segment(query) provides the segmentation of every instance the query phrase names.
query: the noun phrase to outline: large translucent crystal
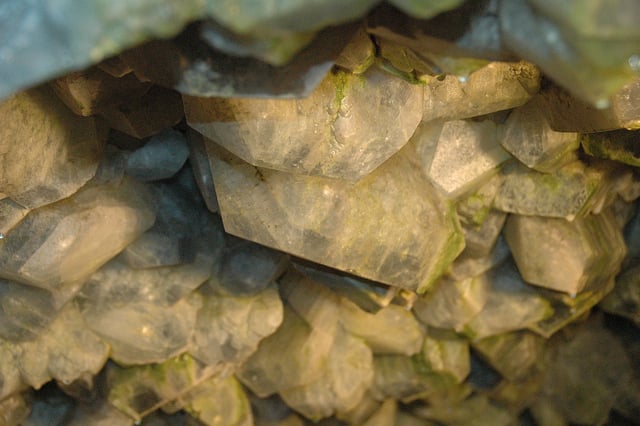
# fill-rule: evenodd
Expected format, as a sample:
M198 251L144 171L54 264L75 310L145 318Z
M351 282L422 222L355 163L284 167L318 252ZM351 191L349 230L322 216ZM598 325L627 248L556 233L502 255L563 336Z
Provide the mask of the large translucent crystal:
M348 332L338 329L332 348L328 356L326 366L318 380L303 386L291 388L281 392L282 399L290 406L312 420L330 416L336 411L346 411L355 407L371 384L373 379L373 358L370 349L361 340L351 336Z
M410 289L424 290L438 277L461 250L463 244L456 218L448 206L422 174L410 148L403 150L355 185L337 180L291 174L256 168L219 148L210 144L211 163L224 224L227 232L342 270L374 280Z
M250 426L254 424L249 401L241 384L232 376L224 378L214 376L196 386L179 399L187 412L207 425L216 426Z
M50 293L46 290L9 281L0 279L0 337L13 342L17 342L25 340L31 340L40 335L56 314L56 310Z
M24 207L35 208L70 196L95 175L106 134L92 118L82 118L75 115L46 87L40 87L13 96L0 104L0 150L3 154L0 160L0 191Z
M572 132L556 132L550 128L538 102L531 102L512 112L506 122L502 130L501 141L502 146L521 162L527 166L543 172L549 172L568 162L572 157L566 154L577 149L579 145L578 133Z
M505 235L521 274L527 282L555 290L575 295L591 284L606 280L617 273L626 251L622 234L608 211L598 215L592 215L570 222L563 219L521 216L517 215L510 216L505 227Z
M0 275L14 280L50 290L63 299L75 290L95 271L151 226L155 218L154 208L146 188L140 184L125 179L122 183L99 186L89 186L69 198L33 211L29 214L0 241Z
M277 292L274 288L269 287L254 295L248 296L237 296L213 293L205 296L203 305L198 312L190 352L195 357L207 364L214 365L225 363L230 364L243 362L256 350L260 341L275 332L282 322L283 318L283 307Z
M355 181L368 174L397 151L409 140L421 119L422 88L389 76L373 68L361 75L354 75L341 71L329 74L323 82L309 97L298 100L233 99L184 97L185 111L189 125L204 135L253 165L288 172L332 177Z
M412 139L415 144L426 174L435 185L444 193L447 198L454 198L472 189L480 184L505 161L511 157L498 143L496 127L495 123L489 120L481 121L468 121L456 120L446 122L442 124L426 124L419 127Z

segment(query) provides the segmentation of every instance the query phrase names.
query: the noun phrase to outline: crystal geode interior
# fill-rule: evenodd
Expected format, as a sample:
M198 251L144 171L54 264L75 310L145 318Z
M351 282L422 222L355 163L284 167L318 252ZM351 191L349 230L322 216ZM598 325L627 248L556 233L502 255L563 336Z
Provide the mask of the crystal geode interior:
M7 2L0 12L0 425L216 425L223 426L382 425L506 425L633 424L640 418L640 216L640 5L629 1L461 0L315 0Z

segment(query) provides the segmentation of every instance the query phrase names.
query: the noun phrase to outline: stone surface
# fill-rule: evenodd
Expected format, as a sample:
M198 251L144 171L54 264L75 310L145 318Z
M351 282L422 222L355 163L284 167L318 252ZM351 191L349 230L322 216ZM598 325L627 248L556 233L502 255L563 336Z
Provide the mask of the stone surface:
M88 186L68 199L34 210L5 236L0 243L0 275L13 280L51 290L59 303L68 297L95 271L151 226L155 218L154 208L146 188L137 183L127 180L118 185Z
M413 153L406 149L385 163L372 174L353 185L341 181L290 174L263 169L257 169L221 149L209 146L217 193L226 230L231 233L289 253L367 278L409 289L424 290L435 280L462 249L462 243L456 218L451 216L450 208L426 180L412 157Z
M551 129L542 111L542 107L539 102L534 101L514 110L510 115L501 131L500 142L505 149L526 166L542 172L551 172L574 159L569 153L578 149L579 143L579 135L574 132L558 132Z
M429 123L421 125L412 138L414 145L426 174L438 189L448 198L456 198L480 186L491 174L496 172L499 166L511 157L502 148L498 142L496 124L490 120L480 121L469 121L456 120L438 124Z
M2 125L0 136L0 150L3 154L0 164L0 191L22 206L29 208L34 208L57 201L71 195L93 177L96 171L106 136L104 129L97 125L94 119L77 117L63 105L47 87L41 87L14 95L0 103L0 118Z
M421 87L415 86L371 68L362 75L352 75L340 70L330 74L309 97L298 100L233 99L184 97L185 111L189 125L213 141L255 166L295 173L323 176L356 181L372 171L407 143L420 121Z
M609 212L598 215L591 215L571 222L561 219L511 215L505 226L505 236L521 274L526 281L533 284L574 295L585 289L617 274L626 251L621 231L616 225Z
M292 58L288 64L277 67L252 58L240 58L227 55L212 48L200 38L198 28L187 28L183 34L170 41L153 41L124 53L123 57L142 81L149 81L191 96L200 96L292 98L302 97L311 93L331 68L335 60L353 32L353 25L324 29L316 36L311 44Z
M605 5L596 0L587 4L581 3L579 8L583 13L574 14L568 4L559 6L550 1L544 0L535 1L531 4L519 0L501 3L499 10L501 26L507 45L524 58L537 64L553 79L568 89L575 95L599 107L605 107L609 104L608 98L636 77L638 70L630 58L637 54L638 33L634 30L629 31L629 22L639 16L640 10L636 7L626 7L621 4ZM585 21L587 27L596 23L608 26L607 31L599 32L597 37L582 29ZM575 25L559 26L557 19L571 22ZM600 8L607 8L607 18L601 19ZM610 24L617 21L626 23L619 26Z

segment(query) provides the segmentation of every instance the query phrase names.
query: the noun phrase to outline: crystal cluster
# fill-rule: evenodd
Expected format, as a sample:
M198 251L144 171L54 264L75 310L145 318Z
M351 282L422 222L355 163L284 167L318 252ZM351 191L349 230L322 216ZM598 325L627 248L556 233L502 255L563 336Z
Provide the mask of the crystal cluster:
M378 0L102 1L10 2L0 9L0 332L0 425L354 425L499 425L630 424L640 418L640 141L640 31L640 6L629 1L461 0Z

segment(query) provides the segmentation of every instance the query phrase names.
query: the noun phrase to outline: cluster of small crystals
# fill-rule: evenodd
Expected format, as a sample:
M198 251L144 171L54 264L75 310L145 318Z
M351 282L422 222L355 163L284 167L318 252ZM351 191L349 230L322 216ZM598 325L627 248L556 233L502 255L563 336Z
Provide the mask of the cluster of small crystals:
M0 283L0 425L200 425L236 426L369 425L554 425L629 422L640 418L640 130L640 5L632 1L462 0L353 0L91 1L81 2L14 2L0 9Z

